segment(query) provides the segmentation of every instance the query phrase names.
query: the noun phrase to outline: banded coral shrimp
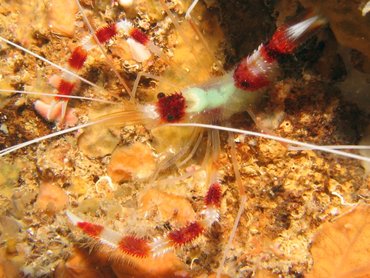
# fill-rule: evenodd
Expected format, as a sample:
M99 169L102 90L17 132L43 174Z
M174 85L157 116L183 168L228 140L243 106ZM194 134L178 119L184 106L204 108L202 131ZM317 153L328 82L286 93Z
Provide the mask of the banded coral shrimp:
M235 158L239 161L243 183L246 187L248 197L247 212L242 217L232 254L227 261L227 267L231 276L235 273L251 273L260 267L289 275L302 271L307 265L305 258L297 256L302 244L307 250L308 239L294 241L290 238L297 234L308 231L311 225L315 227L327 214L330 207L329 201L339 202L336 196L333 196L324 191L332 189L345 191L342 186L350 187L356 182L361 182L361 178L354 177L356 173L361 171L356 164L346 164L348 170L343 173L344 168L336 163L337 159L322 157L311 152L306 155L296 154L289 156L288 162L281 157L287 154L281 145L261 140L239 137L239 141L247 140L248 144L240 144ZM85 192L78 197L72 195L72 206L78 207L72 211L82 214L85 210L89 212L98 207L94 216L87 212L90 222L99 222L116 230L126 231L131 224L137 234L153 231L153 227L161 232L171 224L163 225L167 219L135 219L130 219L130 214L137 209L130 199L137 194L131 183L122 185L119 193L111 194L108 189L102 191L98 184L97 192L89 192L90 200L96 198L89 203ZM38 180L52 180L66 190L75 184L94 184L94 178L105 175L100 165L76 152L73 136L60 139L56 139L50 147L41 144L37 147L36 157L45 152L50 156L54 146L58 152L64 151L68 154L63 157L63 165L54 164L43 155L33 166L37 171L35 179L28 190L32 193L32 186L38 187ZM34 272L35 276L42 274L42 265L54 263L64 254L59 253L55 256L55 247L68 246L67 237L66 219L58 215L52 220L43 214L35 214L41 216L41 220L35 222L27 231L27 239L33 240L32 249L35 260L34 268L39 264L41 272ZM179 251L181 256L191 264L194 275L202 273L202 268L212 272L217 268L218 252L222 247L217 244L217 238L225 242L228 234L221 236L217 233L225 234L216 230L209 236L210 242L198 244L188 250ZM224 191L223 202L222 224L226 232L232 224L236 213L231 211L239 199L237 191L232 189L233 172L224 154L221 160L220 172L226 174L222 181L224 187L230 187ZM180 182L175 189L170 186L176 179L168 178L164 186L167 191L195 199L194 205L201 211L203 204L202 198L205 194L205 189L195 180ZM140 129L122 135L145 141L147 134L139 136ZM306 225L309 227L298 229L301 215L310 215ZM18 206L17 212L22 215L22 203L17 196L13 196L12 202ZM88 163L91 169L83 169L89 172L86 180L81 168L83 163ZM73 168L75 180L71 179L69 184L64 180L71 172L69 168ZM298 179L293 172L298 168L304 171ZM284 132L291 136L290 127L284 123ZM46 249L42 242L52 243L51 248ZM43 252L52 258L48 260L38 252ZM129 197L120 195L134 190ZM104 196L105 200L97 203L96 199ZM303 132L309 133L311 140L314 135L303 128ZM320 200L311 205L307 200ZM281 264L276 266L275 255ZM307 188L310 183L315 184L314 188ZM27 219L27 214L18 217ZM120 220L129 217L123 221L115 221L116 217ZM21 244L16 251L21 253ZM64 160L72 156L72 161ZM229 209L224 208L227 201ZM248 234L247 238L243 235L244 231ZM307 199L301 198L302 192ZM21 180L26 178L23 172ZM349 174L353 179L347 179ZM281 86L288 83L281 82ZM122 207L117 206L118 201ZM361 190L360 186L355 190ZM323 175L330 173L327 177ZM77 196L81 193L75 192ZM40 245L38 250L36 244ZM211 266L207 266L211 261Z

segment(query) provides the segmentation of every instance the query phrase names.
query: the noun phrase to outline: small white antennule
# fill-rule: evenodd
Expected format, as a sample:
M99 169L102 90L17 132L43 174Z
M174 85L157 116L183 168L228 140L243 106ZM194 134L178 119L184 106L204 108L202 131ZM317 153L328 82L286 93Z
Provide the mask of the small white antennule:
M313 16L315 17L311 17L303 21L298 23L291 26L287 29L288 36L292 37L294 40L300 37L305 31L309 29L309 28L318 18L318 16Z

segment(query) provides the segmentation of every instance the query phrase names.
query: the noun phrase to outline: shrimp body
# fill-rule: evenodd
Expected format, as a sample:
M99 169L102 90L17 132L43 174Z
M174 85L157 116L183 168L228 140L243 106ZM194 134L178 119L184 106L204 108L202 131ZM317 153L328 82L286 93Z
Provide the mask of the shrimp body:
M243 59L234 69L223 76L207 84L201 86L185 88L182 92L167 96L161 95L157 104L158 112L162 122L177 122L187 120L193 121L202 115L215 115L209 111L216 110L222 113L218 116L218 120L226 120L235 113L245 111L248 106L252 105L258 101L261 91L270 85L276 78L279 67L277 57L281 55L292 54L299 45L301 43L319 27L324 25L327 22L319 16L315 15L290 26L285 25L277 29L268 43L262 44L252 54Z
M190 114L190 118L194 118L198 114L206 114L209 110L220 109L222 112L222 119L228 119L231 115L241 111L245 111L246 105L253 105L258 99L261 94L254 92L248 93L236 87L233 79L230 73L229 73L217 81L205 86L185 89L183 93L187 103L186 112Z

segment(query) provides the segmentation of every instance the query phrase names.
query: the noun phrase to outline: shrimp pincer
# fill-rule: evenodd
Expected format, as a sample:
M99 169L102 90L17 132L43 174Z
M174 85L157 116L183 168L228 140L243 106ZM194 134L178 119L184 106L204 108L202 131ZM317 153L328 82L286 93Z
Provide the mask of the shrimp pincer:
M152 53L158 56L162 56L161 49L152 42L147 35L137 28L128 20L123 20L100 28L92 35L86 36L82 41L82 43L73 50L71 55L68 60L66 69L57 80L54 85L56 88L56 95L50 106L47 109L46 119L49 121L54 121L63 122L67 110L68 96L72 95L78 88L79 80L76 76L71 74L70 71L77 73L83 67L89 52L98 46L107 42L117 36L122 35L127 36L127 43L129 44L131 51L136 59L143 61L149 59ZM40 114L44 114L44 104L40 100L35 103L35 108ZM126 91L131 95L131 90L123 80L123 85ZM60 103L61 109L56 110L57 103Z

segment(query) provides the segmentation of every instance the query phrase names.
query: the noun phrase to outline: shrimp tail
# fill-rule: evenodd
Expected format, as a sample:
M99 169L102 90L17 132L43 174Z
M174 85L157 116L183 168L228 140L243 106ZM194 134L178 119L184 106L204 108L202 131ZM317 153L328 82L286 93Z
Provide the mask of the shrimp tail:
M282 55L286 55L293 54L297 47L315 33L315 31L326 24L327 20L319 15L309 14L305 19L297 23L290 25L283 25L278 28L268 42L260 45L257 50L254 51L253 54L243 59L237 66L233 74L235 86L246 91L256 91L266 87L276 78L278 67L277 58Z

